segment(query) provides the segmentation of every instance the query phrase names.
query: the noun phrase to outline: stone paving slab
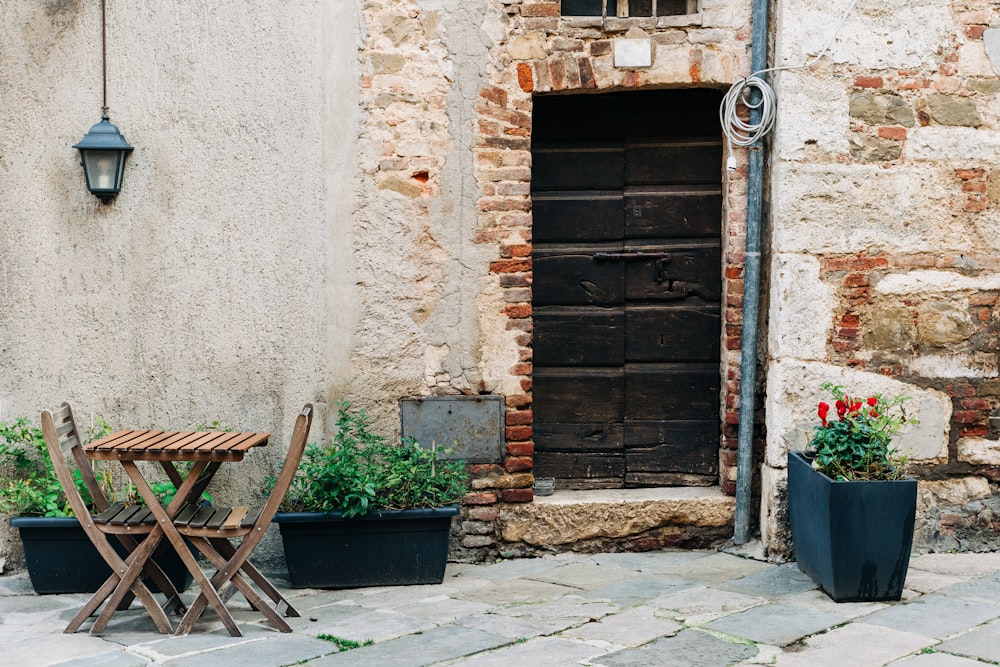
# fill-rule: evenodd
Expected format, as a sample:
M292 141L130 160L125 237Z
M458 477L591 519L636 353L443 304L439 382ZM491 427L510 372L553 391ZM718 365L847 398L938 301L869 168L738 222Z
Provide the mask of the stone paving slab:
M695 586L654 598L648 602L649 606L674 612L674 617L693 625L703 624L721 616L738 612L763 603L762 598L700 586Z
M229 604L245 637L231 638L211 611L185 637L160 636L139 604L115 616L102 636L61 631L88 595L37 596L30 593L25 576L0 576L0 664L14 667L55 664L136 667L140 665L247 665L326 664L382 667L396 665L505 665L517 662L544 665L683 665L687 667L779 665L830 667L889 664L922 667L967 667L1000 660L1000 569L996 554L932 554L915 558L901 603L835 603L801 577L794 565L775 565L732 554L700 551L629 554L571 554L482 565L450 565L441 586L387 587L333 591L291 588L279 578L279 586L304 615L288 619L295 632L279 634L238 595ZM361 642L372 638L374 645L344 651L317 636L322 633Z
M915 633L939 639L944 639L961 631L987 622L1000 616L1000 607L936 594L927 595L903 605L898 604L864 617L862 622Z
M606 566L646 573L665 573L683 569L686 563L717 553L713 551L696 550L694 551L687 551L624 553L595 554L587 557L586 560L602 566Z
M655 598L696 586L695 583L678 575L668 574L640 574L630 578L582 591L580 595L590 598L607 600L623 606L633 606L645 603Z
M738 579L728 581L718 586L720 589L754 596L770 598L777 598L817 589L817 585L794 563L788 563L756 571Z
M1000 623L994 623L987 625L981 626L967 633L942 643L935 648L941 651L960 655L996 663L1000 662Z
M318 667L333 666L357 667L363 665L371 665L379 667L419 667L463 657L512 643L509 638L474 629L451 625L437 628L418 635L409 635L396 639L345 651L314 660L307 664Z
M450 663L450 667L510 667L514 665L537 665L541 666L574 665L582 661L604 653L603 650L581 641L561 638L544 637L517 644L513 646Z
M251 644L244 644L211 651L188 654L156 663L177 667L246 667L250 664L254 667L282 667L326 655L337 649L329 642L297 634L276 634L271 637L258 640Z
M805 637L844 623L847 619L842 616L781 603L774 603L755 607L717 619L704 625L705 628L717 631L756 642L782 646L789 644Z
M757 654L757 648L748 644L732 643L698 630L686 630L674 636L660 639L640 648L624 650L607 654L593 660L591 664L605 667L720 667L745 660Z
M863 623L853 623L807 639L802 647L792 652L783 653L777 660L777 667L880 667L938 642L932 638L898 630L867 625Z
M636 575L628 571L617 568L577 562L573 562L524 577L532 580L551 583L581 589L585 589L595 586L625 580Z
M893 663L893 667L983 667L983 663L979 661L943 653L932 652L918 655Z
M608 616L565 631L562 636L607 643L619 647L633 647L641 645L663 636L671 636L683 629L682 625L659 615L657 609L650 607L637 607L621 613Z

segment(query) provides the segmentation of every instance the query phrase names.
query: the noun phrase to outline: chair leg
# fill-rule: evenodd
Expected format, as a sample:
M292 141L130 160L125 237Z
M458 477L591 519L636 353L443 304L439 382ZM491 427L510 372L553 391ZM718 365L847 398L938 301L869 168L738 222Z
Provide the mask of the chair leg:
M283 607L285 617L300 617L300 614L290 603L264 576L248 559L242 566L243 571L274 603L276 608ZM221 538L212 538L208 540L218 552L228 560L235 556L236 550L228 540Z
M115 572L122 572L121 576L113 575L120 580L118 585L111 594L107 604L91 628L90 633L95 634L103 632L112 615L122 601L130 592L135 594L149 613L160 632L166 634L172 633L173 629L162 609L139 577L148 558L159 543L160 537L154 529L146 541L131 553L125 561L118 560L115 564L109 563Z

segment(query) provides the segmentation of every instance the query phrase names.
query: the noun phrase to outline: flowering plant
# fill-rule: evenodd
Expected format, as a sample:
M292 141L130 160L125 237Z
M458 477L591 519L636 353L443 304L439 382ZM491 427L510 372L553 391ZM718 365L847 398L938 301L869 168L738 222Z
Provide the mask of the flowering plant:
M822 424L816 425L806 451L813 455L813 467L835 480L888 480L902 478L906 460L896 449L890 447L890 441L905 423L918 423L915 419L907 417L903 404L910 398L905 396L890 397L874 394L865 398L853 397L845 393L843 387L827 382L821 386L831 393L834 399L835 418L830 415L831 405L823 401L819 402L817 412Z

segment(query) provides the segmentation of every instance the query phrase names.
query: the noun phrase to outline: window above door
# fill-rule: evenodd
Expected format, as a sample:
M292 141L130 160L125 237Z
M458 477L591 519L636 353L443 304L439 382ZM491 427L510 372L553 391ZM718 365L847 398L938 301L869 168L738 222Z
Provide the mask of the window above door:
M698 10L698 0L561 0L561 15L567 17L650 18L696 14Z

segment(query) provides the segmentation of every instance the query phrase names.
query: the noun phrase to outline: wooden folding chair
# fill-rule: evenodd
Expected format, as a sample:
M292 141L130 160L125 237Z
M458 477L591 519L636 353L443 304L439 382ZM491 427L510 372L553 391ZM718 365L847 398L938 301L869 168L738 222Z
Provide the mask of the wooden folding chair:
M260 612L282 632L291 632L291 628L281 616L296 617L300 615L291 605L248 559L270 524L296 473L304 451L312 419L312 404L306 404L296 419L288 450L276 483L265 503L257 507L210 508L199 512L181 511L173 521L178 533L187 537L218 570L209 582L225 601L236 589L246 598L251 607ZM208 600L203 591L190 606L178 625L177 634L186 634L208 606ZM271 607L254 591L247 578L257 585L275 604ZM241 636L238 629L227 624L231 634ZM231 538L243 538L238 547L230 542Z
M101 556L112 570L112 574L92 598L72 619L64 632L73 633L112 594L125 571L139 553L139 543L134 536L149 535L155 525L155 519L141 507L110 503L100 486L86 457L70 404L64 403L54 413L45 409L41 414L42 430L54 469L69 503L81 526ZM168 600L162 609L140 577L133 584L117 609L126 609L134 597L138 598L149 613L161 633L172 633L172 627L165 614L175 610L185 611L175 586L151 558L143 565L143 574L154 581ZM67 454L71 456L98 513L92 516L78 490L71 470L66 461ZM101 633L114 610L106 610L91 628L90 633ZM119 556L108 541L108 535L113 535L130 553L125 559ZM156 545L148 544L142 547L147 552L152 552Z

